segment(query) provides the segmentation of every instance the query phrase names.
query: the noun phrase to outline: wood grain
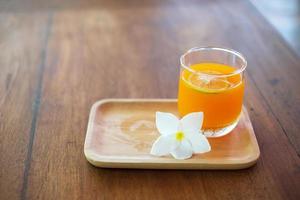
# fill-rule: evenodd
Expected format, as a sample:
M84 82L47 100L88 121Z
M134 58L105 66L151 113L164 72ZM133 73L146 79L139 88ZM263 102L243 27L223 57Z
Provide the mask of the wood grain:
M0 13L0 45L1 49L0 54L0 153L0 199L17 199L21 197L24 186L24 177L27 172L30 161L27 157L30 155L29 148L32 145L31 136L34 130L34 117L36 110L36 104L35 99L37 95L37 90L40 70L43 60L41 55L44 48L47 25L48 15L42 14L26 14L22 13L18 14L4 13Z
M140 1L134 0L90 1L16 1L0 2L0 12L20 16L17 21L20 25L12 26L10 30L21 30L17 40L1 25L1 37L8 36L7 51L0 52L4 60L10 57L12 62L16 60L10 49L16 47L32 47L18 55L25 67L20 68L15 78L0 74L0 95L6 93L4 85L15 79L12 89L1 108L1 152L9 152L0 156L1 165L0 194L1 199L15 199L20 197L23 183L23 198L32 199L271 199L300 199L299 188L300 182L299 171L300 167L299 102L300 98L299 59L248 1L235 0L231 1L212 0L200 1L193 0L183 1ZM237 50L244 54L248 60L246 93L245 100L261 150L261 158L252 169L231 172L199 171L122 170L97 169L91 166L84 158L83 147L88 118L89 109L94 102L103 98L176 98L179 69L179 56L190 47L204 45L226 46ZM49 31L49 39L45 53L45 69L43 73L39 71L41 52L39 40L45 36L45 26ZM40 87L40 107L33 115L31 109L35 91ZM53 11L53 22L50 26L43 15ZM36 129L29 138L32 119L36 119ZM27 165L28 176L23 177L25 157L29 158ZM28 141L33 141L33 145L27 148Z
M173 198L234 199L266 199L295 198L299 195L297 188L299 177L296 172L299 168L299 160L295 150L281 128L272 109L261 90L265 82L257 83L254 74L257 70L262 73L258 62L268 56L279 61L281 57L274 57L269 53L275 51L277 56L282 52L284 57L295 59L284 44L273 50L272 44L281 40L273 35L271 41L262 44L274 31L255 25L261 19L251 15L253 10L247 11L249 4L237 1L226 4L208 1L200 5L196 2L182 3L178 1L160 7L150 3L135 8L107 6L108 10L61 11L55 14L53 27L49 47L44 82L41 111L33 151L27 197L31 199L52 197L58 199L94 198L106 199L108 198L121 199L125 197L131 198L158 199ZM201 44L222 45L245 51L249 62L248 91L246 98L247 102L252 108L251 115L262 149L262 159L253 169L236 172L181 172L116 170L101 170L92 167L84 160L83 146L89 109L93 102L101 98L118 97L176 97L179 55L190 47ZM237 10L246 11L242 21L231 15ZM251 50L269 50L258 55ZM235 27L242 31L231 32ZM263 62L264 67L273 66ZM253 37L249 37L249 32L254 32ZM289 61L288 65L294 66ZM261 44L258 49L257 44Z
M164 169L240 169L247 168L255 164L260 154L259 148L256 139L246 108L243 109L238 125L232 132L225 137L213 138L209 138L209 142L212 148L210 152L203 154L194 154L191 159L183 160L176 160L170 156L159 157L151 156L149 153L154 142L160 135L155 126L155 112L159 111L164 112L170 112L178 116L177 105L177 99L104 99L95 103L92 107L90 114L84 147L84 152L87 160L96 167L119 168Z

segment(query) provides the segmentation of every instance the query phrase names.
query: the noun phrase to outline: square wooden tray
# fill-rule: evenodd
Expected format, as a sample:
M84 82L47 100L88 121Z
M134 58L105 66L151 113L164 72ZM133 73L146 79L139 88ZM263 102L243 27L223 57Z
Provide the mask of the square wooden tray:
M177 101L174 99L107 99L96 102L92 107L90 114L84 148L84 152L87 160L93 165L98 167L115 168L138 168L161 169L240 169L249 167L255 164L260 154L259 148L256 139L248 113L244 107L238 126L232 132L225 136L218 138L208 138L212 148L210 152L203 154L195 154L192 158L185 160L174 160L171 156L159 157L152 156L149 154L152 144L159 135L155 126L155 112L157 111L177 113Z

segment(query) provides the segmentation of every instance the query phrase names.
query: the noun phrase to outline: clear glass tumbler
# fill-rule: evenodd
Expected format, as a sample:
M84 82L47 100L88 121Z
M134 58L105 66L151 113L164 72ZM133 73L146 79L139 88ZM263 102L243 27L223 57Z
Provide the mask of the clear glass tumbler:
M231 49L216 47L196 47L189 50L181 56L180 61L181 65L178 96L178 110L180 115L183 116L192 112L204 112L204 119L202 128L206 136L211 137L219 137L227 134L235 128L238 122L242 109L245 84L244 78L244 74L247 64L246 60L243 55L238 52Z

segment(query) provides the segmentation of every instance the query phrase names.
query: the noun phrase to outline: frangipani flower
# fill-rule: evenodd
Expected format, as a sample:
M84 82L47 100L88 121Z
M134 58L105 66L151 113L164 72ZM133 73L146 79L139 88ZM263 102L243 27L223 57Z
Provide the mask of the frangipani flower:
M210 151L211 149L210 145L206 137L202 134L200 130L202 126L203 120L203 112L197 112L191 113L185 116L180 120L174 115L170 113L156 112L156 126L161 135L153 144L150 154L157 156L162 156L170 154L176 159L186 159L191 157L193 153L205 153Z

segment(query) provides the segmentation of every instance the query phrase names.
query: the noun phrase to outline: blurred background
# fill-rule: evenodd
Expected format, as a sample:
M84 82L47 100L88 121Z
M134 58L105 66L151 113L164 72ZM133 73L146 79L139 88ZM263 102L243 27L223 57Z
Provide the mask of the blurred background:
M300 0L250 0L254 5L260 12L277 30L293 49L300 55Z
M300 56L300 0L250 0L252 4L256 7L265 18L280 34L288 43L296 53ZM108 0L54 0L50 1L42 0L0 0L0 13L11 12L40 12L52 10L63 10L67 9L71 10L82 9L94 9L103 7L111 5L115 6L116 2L121 7L125 5L131 4L133 6L139 6L139 0L130 1L122 0L113 1L114 3ZM158 4L160 5L165 4L156 0L153 0L148 3L152 5ZM167 5L169 1L167 0L162 1Z

